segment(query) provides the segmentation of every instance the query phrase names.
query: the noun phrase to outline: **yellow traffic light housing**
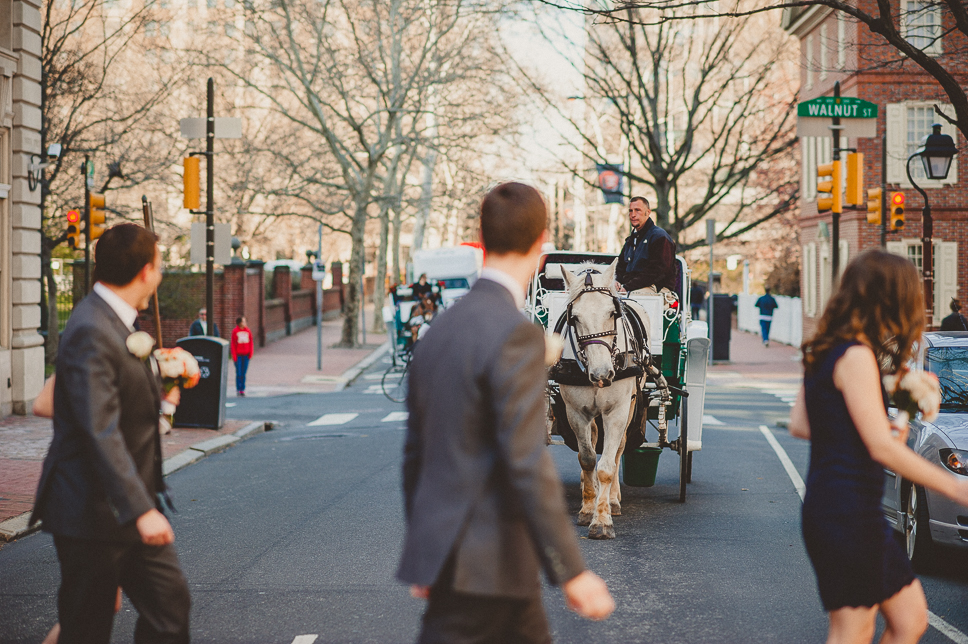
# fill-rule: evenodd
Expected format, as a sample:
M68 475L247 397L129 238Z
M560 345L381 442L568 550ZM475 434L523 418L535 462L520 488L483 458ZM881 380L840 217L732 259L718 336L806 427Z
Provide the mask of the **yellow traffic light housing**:
M817 190L818 194L817 207L819 212L830 211L836 213L842 213L842 196L841 192L842 180L841 160L835 160L830 163L817 166L818 175ZM822 197L818 193L827 193L830 195Z
M200 162L198 157L186 157L183 161L184 168L183 181L183 207L192 210L198 210L200 207Z
M905 196L903 192L892 192L890 200L890 230L895 231L903 228L905 221L904 211L905 201Z
M845 204L856 206L860 206L865 203L864 196L864 157L863 153L848 153L846 161L847 167Z
M73 249L78 249L81 245L81 237L82 233L81 214L79 210L69 210L66 215L67 221L67 244Z
M867 222L876 225L880 225L882 220L882 189L878 187L867 190Z
M90 229L88 232L88 241L94 241L102 235L106 227L100 225L105 223L105 214L104 210L105 204L105 198L103 194L89 193L89 215Z

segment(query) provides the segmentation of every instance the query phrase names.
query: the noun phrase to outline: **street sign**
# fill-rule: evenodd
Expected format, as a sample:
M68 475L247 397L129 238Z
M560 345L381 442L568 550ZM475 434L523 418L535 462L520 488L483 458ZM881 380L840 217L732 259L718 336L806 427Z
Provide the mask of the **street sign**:
M236 117L215 117L215 139L242 139L242 126L241 119ZM197 118L184 118L179 120L180 128L180 137L190 139L205 139L207 135L207 119L203 117Z
M853 118L876 119L878 115L878 106L871 102L851 97L835 97L825 96L798 103L797 116L802 117Z
M223 265L231 263L231 236L230 223L214 223L214 240L215 244L214 253L214 263ZM206 264L206 224L202 222L192 222L191 227L191 237L190 258L191 264Z
M313 263L312 279L315 281L321 281L325 280L326 271L325 262L317 261Z

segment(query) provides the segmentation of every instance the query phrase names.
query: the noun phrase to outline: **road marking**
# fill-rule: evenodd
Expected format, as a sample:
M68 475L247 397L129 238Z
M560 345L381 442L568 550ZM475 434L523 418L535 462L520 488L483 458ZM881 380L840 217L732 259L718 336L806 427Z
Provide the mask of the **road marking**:
M310 426L342 425L356 418L360 414L356 413L329 413L331 414L326 414L306 425Z
M762 424L759 428L777 455L798 492L802 502L805 492L805 484L786 452L769 429ZM968 644L968 636L957 629L932 612L928 610L928 623L956 644Z
M769 429L764 424L759 427L761 432L766 438L768 442L773 449L794 485L795 488L802 501L805 494L805 485L803 480L786 452Z
M236 406L237 403L227 403L229 402L225 403L225 406L228 408Z
M375 374L366 374L361 378L364 380L380 380L384 377L384 373L377 373Z
M392 422L407 421L409 414L405 411L397 411L389 413L386 417L383 418L381 422Z
M300 635L295 637L291 644L313 644L319 636L316 634L308 634L306 635Z
M703 415L702 420L702 424L705 426L724 425L726 424L711 415Z
M368 394L383 394L383 389L382 384L375 384L367 386L369 387L361 393Z

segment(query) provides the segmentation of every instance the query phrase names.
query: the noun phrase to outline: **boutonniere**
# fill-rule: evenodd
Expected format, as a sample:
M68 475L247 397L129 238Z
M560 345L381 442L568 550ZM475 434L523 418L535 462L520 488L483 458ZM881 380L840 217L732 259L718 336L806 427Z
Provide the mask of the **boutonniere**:
M146 359L151 353L154 346L155 342L151 335L143 331L137 331L130 334L126 339L126 346L130 353L142 360Z
M564 346L563 340L560 334L555 333L550 335L545 335L545 366L550 367L558 363L561 358Z
M897 374L887 375L882 378L885 387L892 401L899 411L899 422L904 425L920 411L924 420L928 422L934 421L938 416L941 400L940 386L938 379L933 373L921 371L915 371L902 368Z

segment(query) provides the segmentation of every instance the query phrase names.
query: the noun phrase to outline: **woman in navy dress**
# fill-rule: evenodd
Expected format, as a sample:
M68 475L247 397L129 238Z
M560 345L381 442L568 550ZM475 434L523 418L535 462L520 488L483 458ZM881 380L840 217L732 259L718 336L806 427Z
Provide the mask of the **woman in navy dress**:
M892 373L908 362L924 327L924 307L919 274L911 261L876 249L862 253L845 268L839 287L829 301L813 337L803 344L805 379L791 416L790 433L811 440L811 457L802 512L802 529L806 548L817 577L821 601L829 617L828 643L870 642L875 632L875 616L880 611L887 625L882 642L917 642L927 627L927 606L924 594L898 541L880 511L885 467L908 480L939 492L968 506L968 481L924 460L906 446L907 427L892 427L886 414L887 396L881 383L881 372Z

